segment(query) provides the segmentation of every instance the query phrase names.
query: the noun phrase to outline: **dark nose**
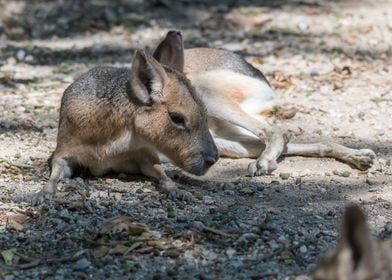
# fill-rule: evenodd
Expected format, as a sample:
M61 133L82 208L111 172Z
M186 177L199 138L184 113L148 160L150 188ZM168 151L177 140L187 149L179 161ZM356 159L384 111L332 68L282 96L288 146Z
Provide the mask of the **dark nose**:
M204 157L206 158L204 159L206 163L208 166L212 166L216 161L216 160L215 158L211 156L206 156L208 157Z
M169 36L181 36L181 32L180 32L176 30L171 30L166 34Z
M217 162L218 158L219 158L217 154L213 155L208 155L204 156L205 163L209 166L211 166L215 163Z

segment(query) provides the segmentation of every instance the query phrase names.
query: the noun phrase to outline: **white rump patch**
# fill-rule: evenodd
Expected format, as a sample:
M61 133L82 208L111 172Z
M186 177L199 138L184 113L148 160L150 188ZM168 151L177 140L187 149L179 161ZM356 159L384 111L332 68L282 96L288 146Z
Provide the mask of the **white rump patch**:
M215 70L213 71L205 72L201 74L197 73L187 75L197 90L197 92L201 97L204 102L209 102L213 95L225 95L224 92L228 93L235 89L239 89L244 94L244 98L239 104L242 109L249 114L253 115L258 114L265 109L271 108L275 103L276 94L272 88L263 80L240 74L230 70Z

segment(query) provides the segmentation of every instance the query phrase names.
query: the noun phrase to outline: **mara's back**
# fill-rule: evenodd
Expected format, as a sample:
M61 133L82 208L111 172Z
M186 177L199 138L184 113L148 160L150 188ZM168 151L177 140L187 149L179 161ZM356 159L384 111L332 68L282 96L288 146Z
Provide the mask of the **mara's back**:
M133 109L132 104L127 96L127 91L129 91L129 68L96 67L82 75L65 90L62 99L60 112L59 137L68 137L69 134L76 134L85 139L93 136L97 134L113 134L113 127L119 128L124 127Z
M255 78L268 82L262 72L257 69L249 63L243 58L239 55L235 53L228 51L220 49L210 48L193 48L189 49L184 49L184 71L186 74L193 73L199 73L217 70L230 70L236 73L242 74L250 77Z

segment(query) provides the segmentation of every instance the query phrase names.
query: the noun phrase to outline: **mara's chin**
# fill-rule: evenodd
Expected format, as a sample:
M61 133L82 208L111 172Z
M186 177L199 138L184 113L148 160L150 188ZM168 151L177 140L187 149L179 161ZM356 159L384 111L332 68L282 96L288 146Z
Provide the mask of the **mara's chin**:
M183 169L189 173L197 176L201 176L206 174L210 167L210 166L206 165L208 164L202 163L204 164L194 165Z

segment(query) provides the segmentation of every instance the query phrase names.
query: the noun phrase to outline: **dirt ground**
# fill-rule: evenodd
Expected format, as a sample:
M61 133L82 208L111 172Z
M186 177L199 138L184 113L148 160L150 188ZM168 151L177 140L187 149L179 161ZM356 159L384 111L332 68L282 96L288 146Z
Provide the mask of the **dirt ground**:
M318 258L336 244L338 224L345 205L356 202L366 210L372 232L381 239L392 235L392 10L392 1L233 1L221 1L213 5L205 1L166 1L10 1L0 0L0 21L0 279L288 279L311 274ZM29 203L29 196L44 186L48 177L47 159L55 147L60 99L63 91L79 74L96 65L129 66L135 49L154 46L170 28L182 29L187 47L206 46L228 49L239 53L265 73L283 102L294 104L299 110L295 117L279 124L292 132L294 142L308 142L330 140L353 147L370 148L378 154L373 167L366 172L360 172L332 159L292 157L282 159L273 175L251 178L246 176L247 159L237 160L221 159L204 178L193 178L170 165L166 165L167 173L192 193L195 199L192 203L174 202L157 192L153 184L145 178L122 175L102 178L78 178L61 182L61 190L52 204L32 208Z

